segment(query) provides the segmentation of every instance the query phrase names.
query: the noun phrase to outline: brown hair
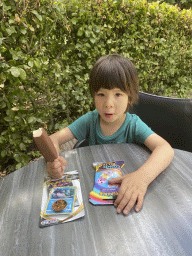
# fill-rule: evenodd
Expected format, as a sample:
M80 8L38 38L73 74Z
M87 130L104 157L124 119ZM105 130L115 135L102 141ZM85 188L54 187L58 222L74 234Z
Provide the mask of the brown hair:
M112 54L110 55L104 56L98 59L91 70L89 83L91 95L92 95L93 99L95 94L101 88L109 89L118 88L120 89L128 95L128 105L127 112L129 107L138 101L139 82L136 68L130 60L117 54Z

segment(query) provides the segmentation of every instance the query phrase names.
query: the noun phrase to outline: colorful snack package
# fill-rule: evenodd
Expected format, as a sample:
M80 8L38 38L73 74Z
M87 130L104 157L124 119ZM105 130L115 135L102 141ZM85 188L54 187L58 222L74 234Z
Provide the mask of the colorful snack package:
M113 162L105 163L101 163L97 165L94 162L93 165L96 169L95 178L95 183L93 189L94 190L90 192L89 199L90 202L95 205L108 204L113 204L115 199L116 199L119 191L119 185L109 185L108 180L122 176L122 172L121 170L124 165L124 161L115 161Z

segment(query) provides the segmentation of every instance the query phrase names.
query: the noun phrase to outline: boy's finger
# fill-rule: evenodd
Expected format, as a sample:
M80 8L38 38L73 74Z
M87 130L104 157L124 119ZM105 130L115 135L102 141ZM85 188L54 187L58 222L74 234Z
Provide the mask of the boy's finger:
M47 162L47 166L52 169L56 169L60 167L60 163L59 163L58 159L56 159L52 162Z
M51 179L60 179L63 175L62 174L58 174L54 175L52 174L50 175Z
M55 170L55 169L50 173L50 177L53 179L58 179L62 177L64 173L65 172L61 169L59 169Z
M126 206L123 211L124 214L127 215L135 204L135 203L137 199L137 194L132 194L132 195Z
M65 165L65 161L64 163L61 159L57 158L59 159L55 159L50 165L52 169L57 169L61 168Z
M122 182L122 177L116 177L118 178L113 178L107 181L111 184L118 183L120 183Z
M144 196L139 195L137 199L137 203L135 209L136 212L140 211L143 205L144 200Z
M124 185L122 184L119 190L119 192L117 198L114 203L114 206L118 206L119 204L122 200L126 191L126 187L122 186Z
M61 169L63 169L63 164L61 160L59 158L58 161L59 161L61 165L60 166Z
M117 207L117 212L119 213L126 207L127 207L130 202L130 201L132 197L132 193L130 191L126 191L125 194L124 194L122 199Z
M58 159L62 165L62 169L64 170L66 168L67 164L67 163L66 159L61 156L60 155Z

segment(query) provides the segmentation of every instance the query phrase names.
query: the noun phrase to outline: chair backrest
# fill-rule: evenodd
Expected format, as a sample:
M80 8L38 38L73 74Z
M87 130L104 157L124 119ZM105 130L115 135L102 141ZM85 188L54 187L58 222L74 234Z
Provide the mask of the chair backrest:
M139 92L139 100L137 104L130 108L129 112L133 114L137 114L154 132L158 134L170 143L170 145L174 148L180 149L192 152L192 99L184 99L165 97L148 94L143 92Z
M81 141L76 143L73 148L76 148L89 146L89 140L87 139L85 139Z

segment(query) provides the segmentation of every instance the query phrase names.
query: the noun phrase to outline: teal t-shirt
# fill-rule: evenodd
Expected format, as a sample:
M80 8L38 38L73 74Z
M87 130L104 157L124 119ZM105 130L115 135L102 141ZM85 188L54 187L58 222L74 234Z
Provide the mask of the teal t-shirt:
M126 143L139 142L144 143L145 139L150 135L154 133L138 116L134 114L126 113L126 119L122 125L113 135L109 136L104 136L101 131L99 119L99 115L96 109L95 111L89 112L78 119L68 126L71 131L79 142L89 137L89 145L107 144L114 143Z

